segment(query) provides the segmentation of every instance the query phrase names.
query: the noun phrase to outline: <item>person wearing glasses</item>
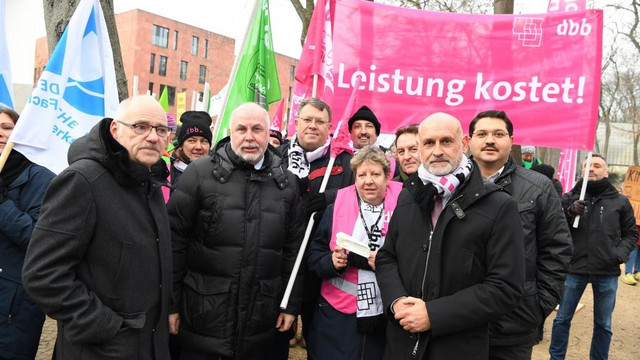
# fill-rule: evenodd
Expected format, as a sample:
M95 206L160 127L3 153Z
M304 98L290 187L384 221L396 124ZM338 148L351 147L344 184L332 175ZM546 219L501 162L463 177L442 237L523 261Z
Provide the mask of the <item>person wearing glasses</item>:
M518 360L531 359L532 350L537 334L538 327L559 303L572 252L571 236L562 210L561 201L552 183L546 176L517 165L511 155L511 150L513 143L513 124L504 111L488 110L478 114L469 125L469 145L472 157L478 165L483 177L507 190L518 204L518 212L523 231L523 237L526 260L526 277L524 299L514 311L494 320L490 324L490 359Z
M105 118L93 127L90 132L72 143L68 153L69 166L53 179L47 192L27 251L23 274L24 286L37 304L52 318L57 320L56 359L126 359L169 360L168 337L168 313L171 297L171 238L168 218L160 186L166 184L167 168L161 156L166 148L170 132L164 110L153 97L144 95L130 98L120 104L113 119Z
M319 193L320 188L326 172L330 157L330 149L333 144L330 136L331 130L336 131L332 119L331 109L325 102L317 98L307 98L300 103L298 109L298 115L295 120L295 128L296 132L289 144L283 145L278 148L288 169L296 176L302 199L302 209L305 209L305 219L309 221L311 214L316 213L314 226L318 225L320 218L328 205L334 202L337 190L354 184L354 176L349 164L352 156L348 151L340 152L336 158L324 193ZM320 290L321 280L311 272L306 269L306 261L303 261L304 275L304 292L301 317L303 324L302 331L304 340L308 339L308 333L310 329ZM274 340L273 353L270 359L287 359L289 340L293 335L293 331Z
M418 124L412 124L407 126L401 127L396 131L396 137L394 141L396 158L399 164L399 175L393 178L394 181L404 182L404 181L417 172L420 165L420 156L418 144Z

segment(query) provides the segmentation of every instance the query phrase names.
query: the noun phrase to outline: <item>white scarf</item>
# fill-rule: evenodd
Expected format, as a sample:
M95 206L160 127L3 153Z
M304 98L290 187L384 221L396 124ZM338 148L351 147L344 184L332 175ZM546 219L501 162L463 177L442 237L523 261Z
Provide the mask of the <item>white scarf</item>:
M369 270L358 269L358 273L357 310L356 314L358 318L367 317L372 317L383 313L384 309L380 294L380 290L374 272ZM362 213L369 230L373 224L377 225L379 232L373 231L373 242L369 239L362 223L362 219L358 216L354 226L353 237L360 242L367 245L373 251L377 251L384 243L385 235L381 231L384 227L384 222L388 223L392 213L386 208L385 213L380 218L380 213L383 209L383 205L375 206L367 204L363 200L362 205ZM376 224L376 220L381 219Z
M447 203L452 194L460 184L460 180L454 175L463 174L465 178L471 173L472 168L472 164L463 153L461 162L457 169L455 169L452 173L442 176L433 175L427 171L423 164L419 167L418 172L419 177L425 185L429 182L435 186L438 191L438 193L442 198L443 206Z
M295 135L291 142L291 145L288 154L288 158L289 162L288 169L290 171L299 178L303 178L309 176L310 164L324 155L330 144L330 137L328 137L324 145L313 151L309 152L305 151L298 143L297 135Z

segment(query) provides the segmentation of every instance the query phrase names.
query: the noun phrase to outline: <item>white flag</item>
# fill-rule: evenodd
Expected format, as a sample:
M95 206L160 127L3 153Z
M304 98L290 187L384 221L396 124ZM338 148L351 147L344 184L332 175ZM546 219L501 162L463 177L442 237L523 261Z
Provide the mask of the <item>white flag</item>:
M81 0L66 29L59 41L32 93L24 110L8 141L15 142L15 148L32 161L49 169L57 174L68 166L67 153L70 144L76 139L86 134L101 118L114 116L119 103L112 52L102 10L98 0Z
M14 109L12 80L10 62L6 38L5 11L5 0L0 0L0 107L10 108Z

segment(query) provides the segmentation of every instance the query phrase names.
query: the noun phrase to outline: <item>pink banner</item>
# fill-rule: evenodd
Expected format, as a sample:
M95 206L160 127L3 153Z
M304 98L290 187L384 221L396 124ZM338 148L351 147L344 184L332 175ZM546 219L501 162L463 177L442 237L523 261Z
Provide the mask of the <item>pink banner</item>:
M549 0L548 12L556 12L571 11L586 10L586 0Z
M422 11L356 0L336 0L333 45L333 72L335 93L333 97L325 96L334 113L343 113L354 85L359 79L358 106L366 104L375 112L382 125L382 133L393 133L400 123L419 121L437 110L451 113L460 119L466 132L469 123L478 112L490 109L505 110L514 123L515 142L542 146L588 150L592 148L597 124L602 46L602 11L596 10L528 15L475 15Z
M574 186L575 178L576 167L576 163L578 151L570 149L564 149L561 151L560 158L558 168L558 179L562 184L563 189L563 193L569 192Z

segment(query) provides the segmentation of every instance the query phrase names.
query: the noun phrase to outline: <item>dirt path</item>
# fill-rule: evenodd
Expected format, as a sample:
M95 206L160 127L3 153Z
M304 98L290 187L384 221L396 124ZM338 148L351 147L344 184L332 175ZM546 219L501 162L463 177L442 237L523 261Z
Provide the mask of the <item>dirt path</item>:
M640 285L630 286L619 281L616 306L613 316L613 337L609 357L614 360L631 360L640 359ZM591 287L589 285L581 301L586 306L574 316L571 331L568 351L566 360L581 360L588 359L593 325L593 304ZM47 318L45 325L38 355L35 360L50 360L53 344L55 340L55 322ZM555 316L555 311L546 321L543 341L534 347L532 360L541 360L549 358L548 349L553 320ZM306 351L300 347L292 348L288 359L297 360L306 360Z

